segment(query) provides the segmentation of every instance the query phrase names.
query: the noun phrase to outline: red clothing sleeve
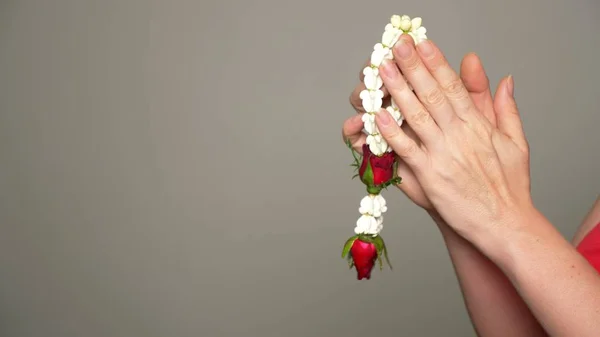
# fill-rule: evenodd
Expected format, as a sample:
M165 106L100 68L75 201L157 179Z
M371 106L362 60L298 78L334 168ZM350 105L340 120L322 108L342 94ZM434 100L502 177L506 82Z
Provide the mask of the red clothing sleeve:
M597 271L600 272L600 223L598 223L583 239L576 248L581 255L585 257L592 266L594 266Z

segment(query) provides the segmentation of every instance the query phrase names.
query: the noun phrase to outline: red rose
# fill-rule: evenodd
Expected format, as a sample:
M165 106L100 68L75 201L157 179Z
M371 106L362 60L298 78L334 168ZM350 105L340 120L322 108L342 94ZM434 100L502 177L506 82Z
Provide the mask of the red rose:
M364 242L359 239L354 241L350 250L350 255L352 259L354 265L357 271L357 276L358 280L362 280L363 278L370 279L372 270L375 264L378 255L376 246L372 243Z
M362 181L369 187L373 187L381 185L388 182L394 178L394 166L395 156L393 152L386 152L380 156L375 155L370 151L369 147L366 143L362 145L363 153L362 163L359 169L359 175Z
M371 272L374 266L376 261L379 261L380 268L383 269L383 262L382 258L383 256L391 269L391 265L388 258L386 246L381 236L379 235L375 236L366 234L358 234L348 239L344 245L342 252L342 258L347 259L350 268L355 268L357 272L357 279L360 280L365 279L369 280L371 276Z

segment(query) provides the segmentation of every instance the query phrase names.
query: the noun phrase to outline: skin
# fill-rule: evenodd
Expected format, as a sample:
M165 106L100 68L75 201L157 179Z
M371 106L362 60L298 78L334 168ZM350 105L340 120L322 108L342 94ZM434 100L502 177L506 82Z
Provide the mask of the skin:
M461 64L460 75L454 72L437 46L429 39L415 48L412 39L404 36L394 49L394 59L380 67L388 98L393 97L407 121L400 127L390 121L390 115L383 109L375 119L382 135L400 159L399 173L404 182L398 186L408 198L428 212L440 230L452 261L470 317L479 336L596 336L600 326L600 276L573 247L600 221L600 197L584 219L572 242L568 242L534 206L530 195L529 146L524 134L518 109L513 97L514 82L511 76L501 79L493 98L482 63L475 54L467 54ZM360 92L365 85L360 82L349 98L358 114L344 121L343 134L359 152L365 137L362 132ZM415 90L416 95L408 88L401 72Z

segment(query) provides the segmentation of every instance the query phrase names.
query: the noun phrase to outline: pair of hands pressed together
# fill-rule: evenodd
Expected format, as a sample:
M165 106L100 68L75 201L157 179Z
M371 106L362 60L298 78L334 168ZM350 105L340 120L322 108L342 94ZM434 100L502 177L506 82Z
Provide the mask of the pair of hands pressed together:
M462 60L460 75L453 71L440 50L431 40L425 40L415 47L412 37L403 35L393 48L394 59L385 61L379 69L383 82L384 102L392 97L406 121L399 126L385 108L376 114L375 121L382 136L400 159L397 173L403 180L398 186L413 202L427 211L440 228L453 263L470 317L479 336L512 336L516 337L561 336L597 336L600 329L600 276L596 271L533 205L530 190L529 149L513 94L513 79L509 76L501 80L493 97L481 61L472 53ZM360 83L351 94L350 101L359 114L344 121L343 136L359 152L367 137L363 133L361 91L366 87Z
M528 144L523 131L520 118L513 96L513 79L509 76L501 81L493 98L489 88L488 79L478 58L473 54L467 55L462 63L460 76L452 69L438 47L429 39L416 46L410 36L402 36L393 50L395 60L386 60L379 69L385 88L386 99L392 96L406 120L400 128L385 109L376 115L376 122L381 134L401 160L398 173L403 182L398 187L415 203L429 212L437 214L452 228L466 238L488 231L495 226L514 224L522 212L529 212L533 207L530 196ZM359 114L346 120L343 127L344 138L349 140L357 151L361 151L361 145L365 142L360 115L364 113L359 96L365 84L359 84L350 96L350 101ZM414 91L408 86L407 79Z

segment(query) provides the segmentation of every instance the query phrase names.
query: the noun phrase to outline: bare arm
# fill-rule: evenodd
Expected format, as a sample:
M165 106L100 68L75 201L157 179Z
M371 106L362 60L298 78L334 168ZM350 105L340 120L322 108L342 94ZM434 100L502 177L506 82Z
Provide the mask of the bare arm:
M475 245L503 271L540 323L551 336L597 337L600 329L600 276L584 257L579 254L571 243L563 237L549 221L537 210L531 209L510 216L473 235Z
M496 265L486 257L470 243L456 233L436 214L430 214L439 227L445 242L457 276L467 310L478 336L487 337L535 337L547 335L535 318L510 281Z
M581 225L578 229L572 241L573 245L577 246L582 240L594 227L594 226L600 222L600 194L596 200L594 204L584 219Z
M430 214L440 229L453 264L470 318L478 335L483 337L506 336L525 336L529 337L548 336L517 291L509 279L497 266L470 243L455 232L437 215L433 213ZM572 242L575 247L594 226L600 222L600 195L579 227Z

